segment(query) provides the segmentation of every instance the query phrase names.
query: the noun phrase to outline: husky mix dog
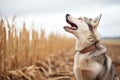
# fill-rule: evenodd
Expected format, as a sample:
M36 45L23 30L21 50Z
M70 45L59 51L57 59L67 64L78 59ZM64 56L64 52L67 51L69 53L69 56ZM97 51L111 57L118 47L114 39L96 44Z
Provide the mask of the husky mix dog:
M74 57L74 66L73 68L74 74L77 80L119 80L115 72L114 67L110 58L105 54L107 50L104 46L99 43L100 39L100 36L98 32L97 33L97 28L100 21L102 15L101 14L95 18L91 19L93 18L82 17L76 18L70 15L71 14L66 14L66 22L71 25L69 26L64 26L65 31L69 32L76 36L76 45L75 50L76 48L76 53Z

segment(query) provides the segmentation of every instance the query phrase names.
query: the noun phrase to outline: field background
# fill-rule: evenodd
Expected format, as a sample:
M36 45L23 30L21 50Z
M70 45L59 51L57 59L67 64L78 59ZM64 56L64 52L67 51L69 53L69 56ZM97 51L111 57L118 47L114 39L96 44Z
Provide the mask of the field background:
M18 34L17 29L17 27L14 23L16 17L14 15L12 22L8 22L7 18L5 19L1 18L0 21L0 80L75 80L72 69L73 65L73 57L75 53L74 47L75 43L75 40L64 35L56 34L58 33L53 33L51 32L48 37L45 37L46 33L44 29L42 29L40 30L40 34L36 31L33 28L31 32L27 30L26 27L27 27L25 22L23 22L23 28ZM101 42L101 44L105 45L108 49L107 53L112 59L119 77L120 77L120 40L118 39L111 39L113 40L107 39L103 39ZM30 35L32 38L33 39L30 39Z

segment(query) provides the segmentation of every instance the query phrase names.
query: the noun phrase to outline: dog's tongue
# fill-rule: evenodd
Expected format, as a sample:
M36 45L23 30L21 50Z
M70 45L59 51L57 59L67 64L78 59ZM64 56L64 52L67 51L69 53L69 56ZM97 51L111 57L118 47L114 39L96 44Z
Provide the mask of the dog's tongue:
M64 26L64 28L75 30L78 29L76 27L72 26Z
M70 26L64 26L64 28L72 29L71 28Z
M74 27L70 27L74 30L78 29L77 28L73 26Z

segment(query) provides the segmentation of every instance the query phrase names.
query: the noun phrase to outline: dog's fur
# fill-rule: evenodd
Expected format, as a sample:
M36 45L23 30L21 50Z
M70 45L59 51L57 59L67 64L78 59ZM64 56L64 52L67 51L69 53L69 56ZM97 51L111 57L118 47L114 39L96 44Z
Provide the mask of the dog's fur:
M72 26L64 26L65 31L69 32L76 36L76 53L74 57L74 66L73 68L74 74L77 80L119 80L115 72L114 67L111 60L107 55L108 54L105 54L107 49L103 46L101 45L99 43L100 39L100 36L98 32L97 33L97 28L100 21L102 15L101 14L95 18L94 19L90 18L83 17L77 18L74 17L69 14L66 14L66 19L67 23L68 23ZM96 49L90 51L83 54L79 52L83 50L86 48L90 47L91 45L95 45L98 44L100 45L98 45Z

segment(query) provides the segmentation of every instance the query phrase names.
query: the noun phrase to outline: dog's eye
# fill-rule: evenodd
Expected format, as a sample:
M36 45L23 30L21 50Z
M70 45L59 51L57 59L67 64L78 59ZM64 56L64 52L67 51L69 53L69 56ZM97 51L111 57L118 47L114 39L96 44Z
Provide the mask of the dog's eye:
M92 18L88 19L91 21L92 21Z
M82 20L82 18L77 18L80 20Z

